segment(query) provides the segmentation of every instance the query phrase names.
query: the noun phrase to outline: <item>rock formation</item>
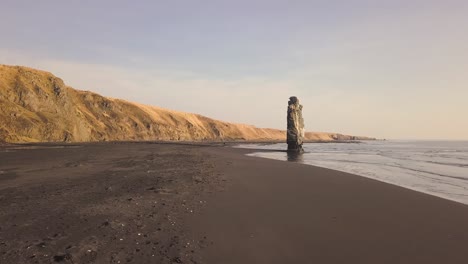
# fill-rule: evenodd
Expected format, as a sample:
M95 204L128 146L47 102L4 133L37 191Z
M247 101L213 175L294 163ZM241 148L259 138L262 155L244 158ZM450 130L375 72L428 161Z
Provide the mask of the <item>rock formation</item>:
M299 99L294 96L290 98L288 103L287 120L287 136L288 152L303 152L302 146L305 134L304 121L302 115L302 106L299 102Z

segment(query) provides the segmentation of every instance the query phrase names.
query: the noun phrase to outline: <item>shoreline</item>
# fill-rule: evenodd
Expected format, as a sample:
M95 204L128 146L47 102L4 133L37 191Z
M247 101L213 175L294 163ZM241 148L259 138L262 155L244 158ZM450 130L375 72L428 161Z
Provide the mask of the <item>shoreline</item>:
M318 152L310 151L303 152L303 155L296 155L292 154L284 155L285 151L277 149L254 149L254 152L246 154L250 156L283 161L291 161L313 166L325 168L333 170L352 174L418 192L423 193L447 200L463 204L468 205L465 182L450 182L441 177L457 179L467 181L462 175L451 174L449 169L458 169L458 167L465 167L468 165L450 163L444 164L422 159L414 161L419 162L427 162L425 167L417 164L421 169L414 169L415 165L409 157L407 163L408 164L399 166L393 164L389 165L385 160L380 163L366 157L348 158L343 158L343 160L337 160L331 155L324 154L327 158L323 159L319 156L325 148L319 148ZM417 177L425 178L427 174L417 175L412 175L413 170L422 173L434 174L434 177L440 176L436 182L425 181ZM379 149L382 153L374 153L375 149L364 147L358 151L370 152L369 155L382 156L387 157L385 150L385 146ZM431 171L432 164L453 166L455 167L446 167L445 173L439 170ZM333 155L347 155L351 153L345 147L341 151L339 150ZM392 162L398 163L403 161L396 156ZM399 169L391 173L387 172L394 168ZM367 162L371 162L372 166L368 166ZM451 186L452 184L452 189L443 189ZM366 165L360 167L361 163ZM408 180L413 176L413 180ZM438 158L433 156L434 160ZM456 185L457 188L453 189Z
M296 162L296 163L314 167L319 168L327 169L341 173L345 173L375 181L382 183L387 184L405 189L416 192L432 196L434 197L468 206L468 204L450 197L448 196L444 196L433 193L426 192L423 190L416 189L402 185L401 185L388 181L381 180L364 175L361 175L356 173L352 173L342 170L320 166L319 166L301 161L294 160L295 158L289 160L285 160L265 157L259 156L255 156L252 154L261 153L266 153L273 152L284 153L288 151L274 150L256 150L255 152L245 154L251 157L263 158L264 159L281 161L286 162Z
M35 149L22 148L9 152L0 152L0 219L3 224L0 229L0 260L33 263L54 262L55 257L65 263L79 262L101 263L146 263L156 261L160 263L425 263L463 263L468 257L464 247L468 241L468 209L466 205L359 176L304 164L246 156L257 150L226 147L220 144L204 145L141 143L91 143L58 148L37 144Z
M219 158L219 162L229 159L232 164L223 168L231 182L229 187L210 201L211 205L195 220L193 230L207 230L208 237L213 237L214 245L203 253L207 263L410 263L464 263L468 256L462 245L468 243L468 209L467 205L351 174L304 164L244 156L252 150L238 149L229 152L222 149L204 149Z

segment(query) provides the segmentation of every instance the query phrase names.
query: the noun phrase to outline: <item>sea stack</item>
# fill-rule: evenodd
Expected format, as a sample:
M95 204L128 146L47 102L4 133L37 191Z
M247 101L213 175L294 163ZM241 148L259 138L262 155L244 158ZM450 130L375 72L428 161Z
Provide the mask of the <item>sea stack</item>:
M305 135L304 122L302 114L302 110L303 106L299 102L299 98L293 96L289 98L287 114L287 136L288 152L294 152L298 153L303 152L303 147L302 147L304 135Z

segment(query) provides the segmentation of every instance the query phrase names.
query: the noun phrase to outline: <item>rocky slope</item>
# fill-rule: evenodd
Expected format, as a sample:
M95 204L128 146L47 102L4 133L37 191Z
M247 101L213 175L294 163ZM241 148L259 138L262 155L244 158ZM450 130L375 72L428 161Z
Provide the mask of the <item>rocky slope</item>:
M63 81L50 73L25 67L0 65L0 142L60 142L144 140L167 140L188 141L219 140L232 141L237 140L260 141L285 140L285 131L273 129L263 129L248 125L228 123L211 119L200 115L175 111L133 103L118 99L107 98L91 92L76 90L65 85ZM338 134L309 132L305 135L307 140L326 140L367 139Z

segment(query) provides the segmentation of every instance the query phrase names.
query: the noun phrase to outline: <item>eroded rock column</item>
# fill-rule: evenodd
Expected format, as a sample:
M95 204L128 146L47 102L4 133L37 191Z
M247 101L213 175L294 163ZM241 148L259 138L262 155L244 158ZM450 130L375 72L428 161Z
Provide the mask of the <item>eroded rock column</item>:
M299 99L294 96L289 98L287 114L287 136L288 152L303 152L302 146L305 133L303 116L302 115L302 110L303 106L299 103Z

